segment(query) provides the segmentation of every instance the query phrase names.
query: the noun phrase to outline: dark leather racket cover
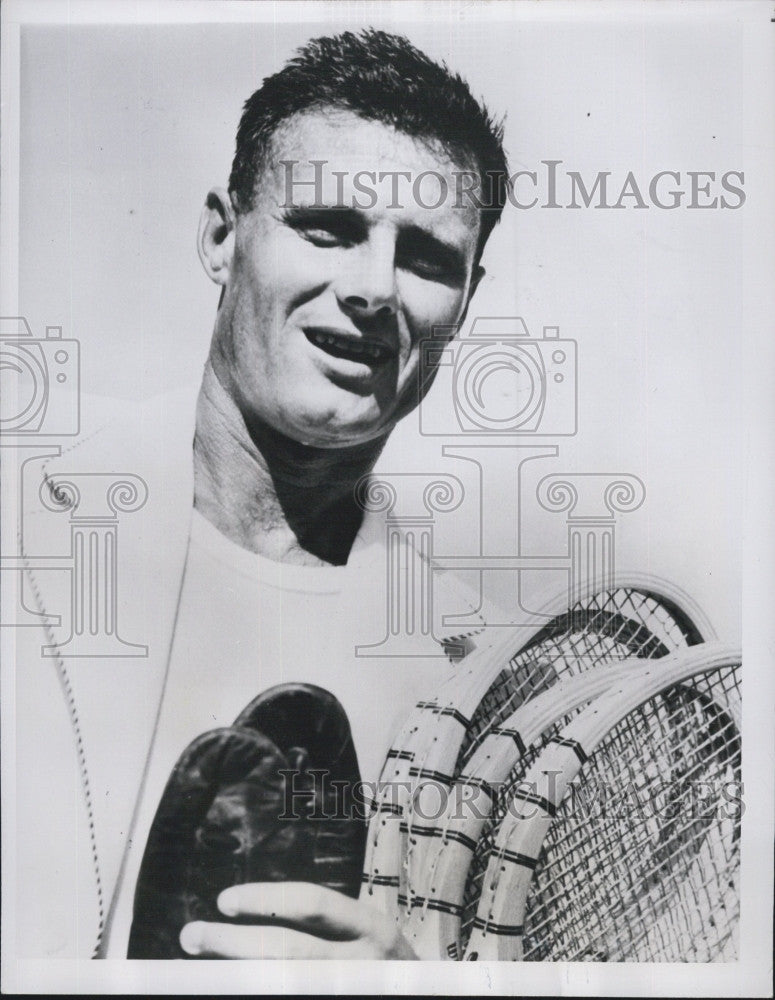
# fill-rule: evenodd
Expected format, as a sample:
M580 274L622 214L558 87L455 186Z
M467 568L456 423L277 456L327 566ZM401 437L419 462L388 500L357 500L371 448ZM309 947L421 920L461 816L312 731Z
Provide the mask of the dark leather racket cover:
M235 725L263 733L292 761L302 748L306 753L305 774L291 778L289 801L293 812L300 814L306 803L308 811L305 836L312 838L312 866L305 880L326 886L355 898L359 897L365 852L366 820L362 795L357 787L360 777L358 762L346 713L335 697L320 687L306 684L284 684L270 689L257 697L237 718Z
M152 824L137 883L127 958L190 958L179 945L179 931L191 920L231 921L217 910L218 893L231 885L263 881L313 881L357 898L364 856L366 825L352 788L359 780L357 760L345 712L330 693L310 685L280 685L257 697L240 715L232 727L207 732L188 745L172 772Z

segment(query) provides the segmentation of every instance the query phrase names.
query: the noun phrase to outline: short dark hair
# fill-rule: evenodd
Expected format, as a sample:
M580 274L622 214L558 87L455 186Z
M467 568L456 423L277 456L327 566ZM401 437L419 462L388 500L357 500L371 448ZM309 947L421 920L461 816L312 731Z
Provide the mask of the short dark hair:
M383 122L412 137L438 141L455 158L475 160L482 183L480 236L476 255L477 261L492 230L500 218L506 198L508 167L503 145L503 125L492 118L485 105L474 98L466 82L443 63L436 63L402 36L371 29L312 39L278 72L266 78L260 88L245 102L236 140L236 150L228 187L238 211L248 211L253 207L257 179L265 163L272 136L282 122L300 112L327 107L345 108L368 120Z

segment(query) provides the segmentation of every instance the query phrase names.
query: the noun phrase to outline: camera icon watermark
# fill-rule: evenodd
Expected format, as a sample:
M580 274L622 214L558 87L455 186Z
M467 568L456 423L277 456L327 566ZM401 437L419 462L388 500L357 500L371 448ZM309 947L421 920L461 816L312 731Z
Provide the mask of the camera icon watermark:
M78 433L80 421L80 347L78 340L62 338L62 327L47 326L44 338L35 338L26 319L22 317L0 317L0 376L2 380L2 393L0 407L0 432L4 435L72 436Z
M461 332L453 342L449 330L441 340L438 332L421 344L420 375L422 386L431 382L439 368L451 368L455 425L450 426L449 418L436 404L420 405L419 419L420 433L427 436L491 436L496 435L571 436L576 434L578 421L577 392L577 343L571 339L560 339L558 327L544 327L542 338L531 338L524 321L518 317L477 317L466 334Z

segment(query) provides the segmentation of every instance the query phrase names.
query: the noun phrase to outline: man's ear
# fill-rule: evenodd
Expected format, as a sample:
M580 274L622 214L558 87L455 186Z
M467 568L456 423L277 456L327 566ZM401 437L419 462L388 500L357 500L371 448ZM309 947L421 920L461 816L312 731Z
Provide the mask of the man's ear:
M485 269L480 265L476 265L473 271L469 291L468 296L457 325L461 328L465 321L470 304L475 293L481 281L485 275Z
M468 306L486 272L484 268L479 264L477 264L472 275L471 284L467 306Z
M222 188L212 188L208 194L201 214L198 231L197 242L199 257L208 276L217 284L225 285L228 280L234 247L235 233L235 212L228 192Z

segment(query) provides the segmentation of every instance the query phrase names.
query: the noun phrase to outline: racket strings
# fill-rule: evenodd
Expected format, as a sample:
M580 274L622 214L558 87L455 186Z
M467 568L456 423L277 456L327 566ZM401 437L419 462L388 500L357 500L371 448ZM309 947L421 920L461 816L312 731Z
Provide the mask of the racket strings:
M606 738L569 787L547 837L529 890L523 942L525 960L580 960L701 961L735 958L738 903L740 739L738 730L723 702L739 690L739 671L727 669L697 680L706 690L681 685L657 697L627 716Z
M590 837L590 843L585 845L582 831L577 830L575 838L569 838L571 847L577 852L572 865L560 864L555 867L556 884L547 892L547 899L551 906L562 905L563 887L568 876L585 874L581 869L588 868L587 874L597 878L618 877L630 894L634 906L642 908L642 894L656 889L658 896L649 900L647 909L652 912L663 897L659 888L668 868L674 878L685 873L677 870L679 861L686 865L688 856L682 849L700 833L705 823L690 820L681 824L673 822L669 830L656 831L660 841L655 850L654 833L649 830L647 825L631 840L629 864L617 864L609 848L607 853L601 848L600 837ZM620 898L612 902L607 915L609 919L621 918L626 912L627 892L623 892ZM651 851L651 867L645 871L634 862L639 858L648 856ZM617 813L623 806L614 802L609 812ZM586 850L597 862L584 857ZM625 801L624 806L631 810L631 803ZM667 849L660 852L659 846Z
M515 655L492 687L474 715L458 761L456 776L461 772L492 729L501 724L524 702L547 688L558 679L600 665L630 658L655 659L696 643L701 639L693 625L685 616L662 599L633 588L619 588L602 592L578 604L544 628L528 646ZM523 755L498 794L491 816L486 820L475 850L464 893L461 940L466 944L472 928L488 863L500 825L512 800L514 790L555 733L570 721L575 712L558 719Z
M639 656L644 658L662 656L692 640L694 625L677 610L671 612L662 600L636 588L621 587L591 595L553 619L534 636L533 640L514 655L503 670L499 672L467 724L452 776L455 781L480 745L494 728L502 723L525 701L548 688L562 676L572 675L599 664ZM405 818L405 853L402 859L405 907L408 913L413 909L415 856L424 854L413 834L414 816L410 807ZM424 752L415 755L413 771L421 772L437 739L432 726L425 735ZM419 880L423 880L424 866L421 859ZM475 911L475 900L467 900Z
M674 609L669 609L662 600L633 588L619 588L602 592L578 603L566 613L556 618L536 635L531 643L516 654L495 680L474 714L462 745L455 777L459 774L493 727L498 726L528 699L545 690L560 677L575 674L598 664L634 657L654 659L694 643L700 639L693 625Z
M628 907L620 897L614 903L603 922L600 913L589 914L585 908L583 884L589 873L580 861L557 877L566 878L577 888L555 893L552 905L562 908L565 927L572 927L582 921L588 921L586 937L571 955L574 959L604 961L625 957L645 955L649 961L674 961L678 959L708 961L713 957L731 961L736 955L728 946L733 937L734 922L730 914L735 911L737 892L737 872L733 872L726 883L728 891L716 892L717 880L699 877L698 873L712 867L718 868L717 859L713 858L711 845L706 841L688 875L661 918L655 922L653 918L663 899L656 887L645 900L638 896L633 897ZM561 921L546 918L540 925L532 924L530 932L534 939L533 947L528 941L525 960L548 960L558 958L554 953ZM614 954L599 941L612 921L620 921L620 954ZM597 877L606 877L606 871L597 871ZM704 927L700 915L703 910L706 914Z

